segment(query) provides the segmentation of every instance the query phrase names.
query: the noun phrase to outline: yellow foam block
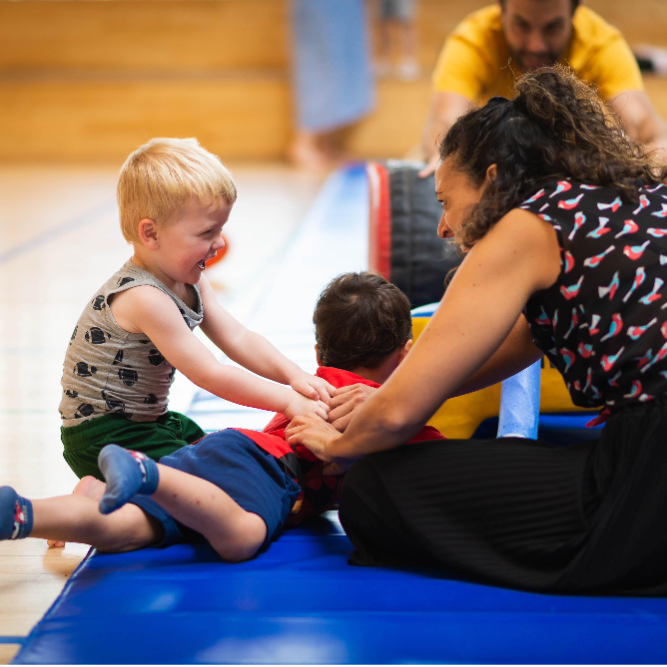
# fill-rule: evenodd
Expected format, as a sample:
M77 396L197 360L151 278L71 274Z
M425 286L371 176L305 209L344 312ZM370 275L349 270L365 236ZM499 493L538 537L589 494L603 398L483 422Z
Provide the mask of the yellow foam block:
M459 397L451 399L441 406L428 423L450 438L462 439L471 437L481 422L488 418L499 416L501 385L497 384L479 391ZM540 413L568 412L582 411L582 408L574 406L561 375L549 362L545 356L541 373ZM413 336L416 341L431 318L426 317L414 317L413 322Z

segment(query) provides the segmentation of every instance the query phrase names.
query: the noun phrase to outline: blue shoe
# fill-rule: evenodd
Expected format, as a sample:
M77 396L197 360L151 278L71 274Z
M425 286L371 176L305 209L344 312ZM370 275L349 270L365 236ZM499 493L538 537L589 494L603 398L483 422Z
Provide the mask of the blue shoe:
M0 540L11 540L24 538L29 536L32 530L33 524L33 513L31 501L18 495L14 489L8 486L2 486L0 489Z
M156 463L151 459L142 453L124 449L111 443L102 449L98 458L98 464L105 478L107 484L105 493L100 502L99 509L102 514L108 514L118 509L128 502L136 494L151 495L157 490L159 479L159 472Z

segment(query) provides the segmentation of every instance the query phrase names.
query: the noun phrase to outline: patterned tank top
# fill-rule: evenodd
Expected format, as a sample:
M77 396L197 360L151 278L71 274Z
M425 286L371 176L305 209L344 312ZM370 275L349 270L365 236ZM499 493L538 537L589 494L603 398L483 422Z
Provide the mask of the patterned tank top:
M520 206L553 225L558 237L561 256L561 272L555 284L530 298L525 310L535 343L562 374L574 404L583 407L605 407L614 411L627 404L649 401L667 392L667 290L665 286L667 258L667 188L662 184L641 188L638 204L622 199L618 190L590 185L571 180L549 182Z
M192 286L196 297L195 311L188 307L181 299L150 273L129 261L95 293L82 313L71 337L64 364L62 381L63 393L59 410L65 427L73 426L110 413L115 413L137 422L153 421L166 412L168 395L176 369L168 363L146 335L127 332L117 324L109 306L109 297L137 286L150 285L164 292L174 301L189 328L193 330L203 321L203 308L199 286Z

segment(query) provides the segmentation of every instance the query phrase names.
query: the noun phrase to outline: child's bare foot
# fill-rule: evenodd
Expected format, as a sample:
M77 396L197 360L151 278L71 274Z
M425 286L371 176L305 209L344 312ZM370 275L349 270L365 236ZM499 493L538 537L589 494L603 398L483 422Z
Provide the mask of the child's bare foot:
M71 495L79 495L89 497L99 502L104 494L106 488L106 484L99 480L91 476L85 476L78 482ZM65 547L65 541L47 540L48 548L61 548Z

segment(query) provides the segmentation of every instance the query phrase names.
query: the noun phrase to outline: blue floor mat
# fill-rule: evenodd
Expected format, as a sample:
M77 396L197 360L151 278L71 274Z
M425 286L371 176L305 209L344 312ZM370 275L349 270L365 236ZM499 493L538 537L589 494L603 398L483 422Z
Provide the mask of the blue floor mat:
M285 533L262 556L243 564L224 564L206 544L178 545L164 550L152 549L121 555L95 554L84 562L62 595L29 637L14 663L138 663L145 664L210 663L262 664L401 663L663 663L667 661L667 599L592 598L538 595L469 583L436 572L353 567L346 563L352 548L332 513L305 526Z
M667 600L655 599L558 597L525 593L460 581L441 572L360 568L346 565L353 549L332 512L304 527L283 533L267 552L244 564L224 564L206 544L182 545L118 555L93 554L87 558L13 660L17 664L126 664L231 663L235 664L430 663L667 663ZM248 324L276 342L283 351L303 365L314 364L311 312L320 289L338 272L365 269L367 192L363 169L358 167L336 173L328 182L268 285ZM203 394L196 395L189 413L208 427L238 426L261 427L268 418Z

